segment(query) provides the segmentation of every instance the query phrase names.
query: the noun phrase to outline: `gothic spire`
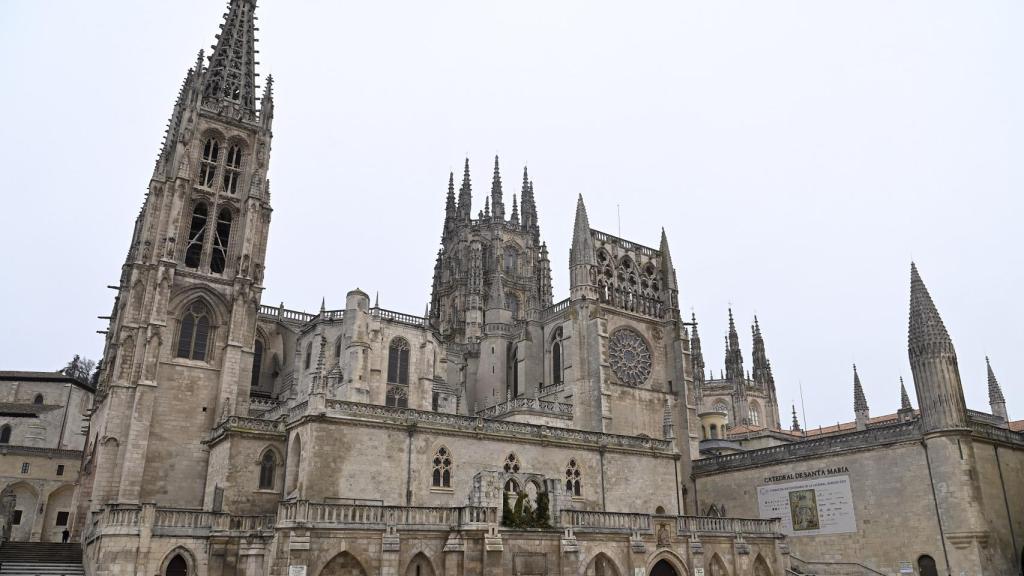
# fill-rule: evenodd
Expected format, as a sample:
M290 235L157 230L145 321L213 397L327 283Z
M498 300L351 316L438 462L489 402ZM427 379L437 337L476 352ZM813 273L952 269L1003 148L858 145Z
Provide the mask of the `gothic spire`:
M513 193L513 206L511 215L510 219L513 224L520 224L519 208L518 205L517 196Z
M728 311L729 319L729 332L726 341L726 378L736 382L741 382L744 378L743 359L738 336L732 311L730 306Z
M582 195L581 193L578 198L570 256L570 266L577 265L589 265L596 264L596 254L590 230L589 220Z
M868 406L859 375L855 364L853 365L854 379L854 408L856 412L869 410Z
M492 213L495 220L504 220L504 206L502 196L502 186L500 174L499 158L496 154L495 160L493 176L492 180L491 197Z
M1005 399L1001 390L1001 388L990 364L989 358L986 356L986 363L988 387L989 401L991 405L998 402L1005 402Z
M485 197L485 207L483 213L484 217L489 219L491 216L491 214L490 197Z
M988 381L989 402L992 414L1000 418L1005 422L1008 422L1008 414L1006 408L1006 402L999 384L993 371L988 357L986 355L986 362Z
M698 331L698 326L695 313L691 312L692 331L690 339L690 345L691 359L693 367L693 379L696 386L703 384L705 380L705 362L702 354L700 337Z
M901 406L900 410L913 410L909 397L902 376L900 377L901 399Z
M265 129L270 129L272 125L274 113L273 84L273 75L268 75L265 85L263 95L260 101L260 109L259 116L261 124Z
M913 374L923 432L927 433L945 430L962 430L968 428L969 422L954 346L933 301L915 265L911 264L911 287L908 338L908 352Z
M950 353L955 356L952 342L941 318L927 289L914 263L911 264L911 294L908 339L908 344L911 360L921 356L940 353Z
M666 233L664 228L662 228L659 249L661 260L661 268L663 285L666 290L677 290L675 270L673 265L668 242Z
M457 210L460 220L467 221L471 219L471 206L472 202L471 183L469 165L469 161L467 157L464 166L464 172L461 186L459 192Z
M539 227L539 219L537 211L534 184L532 180L529 181L529 195L530 201L528 209L530 220L530 226L535 238L539 239L540 232Z
M241 112L243 119L250 120L255 119L256 113L255 103L256 99L255 70L257 52L255 48L255 0L230 0L217 41L213 48L204 82L203 92L204 104L216 110L227 111L220 106L233 107Z
M522 187L521 191L522 209L522 229L532 232L536 238L539 234L539 230L537 218L535 198L533 192L533 186L529 179L527 168L524 166Z
M800 424L797 415L795 408L795 403L792 406L792 426L791 430L796 432L800 432L801 430Z
M774 387L774 381L771 372L770 364L767 358L764 341L756 314L752 327L752 333L753 345L752 352L753 374L753 380L759 384L766 387Z
M443 236L448 237L454 227L457 216L457 209L454 188L454 173L450 171L447 194L446 198L445 217L443 228Z

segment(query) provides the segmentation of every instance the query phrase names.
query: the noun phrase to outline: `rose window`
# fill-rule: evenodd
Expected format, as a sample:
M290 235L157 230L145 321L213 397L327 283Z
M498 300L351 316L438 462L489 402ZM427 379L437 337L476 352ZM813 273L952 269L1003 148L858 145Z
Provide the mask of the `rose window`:
M614 332L611 336L609 346L609 355L611 367L621 383L634 387L642 385L650 376L652 364L650 349L641 336L632 329L623 328Z

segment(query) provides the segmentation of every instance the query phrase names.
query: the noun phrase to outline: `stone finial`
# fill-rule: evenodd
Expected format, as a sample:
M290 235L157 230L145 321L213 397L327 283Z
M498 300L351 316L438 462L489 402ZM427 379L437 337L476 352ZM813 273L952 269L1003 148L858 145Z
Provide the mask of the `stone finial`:
M855 411L868 411L869 409L859 376L856 365L853 365L854 379L854 405Z
M900 379L901 397L901 410L913 410L909 396L905 386L904 380L901 375Z
M792 426L791 430L797 432L802 431L798 417L795 408L795 403L792 406Z
M516 194L513 194L513 206L510 218L511 222L515 224L520 224L520 219L518 202Z
M492 212L495 219L500 220L504 220L504 210L502 184L500 174L499 158L496 154L495 158L494 169L492 180L491 197L491 202Z
M677 288L675 272L670 252L669 245L664 227L662 227L659 249L661 260L661 269L663 285L666 290L674 290Z
M469 164L469 159L465 158L464 171L462 182L459 191L457 210L460 220L469 220L471 217L471 207L472 201L471 182Z
M700 387L705 381L705 363L701 347L701 342L698 330L698 324L695 316L695 312L691 312L691 323L692 321L690 340L690 349L691 359L693 366L693 375L694 383L699 392Z
M986 355L986 361L988 384L989 401L992 414L1000 418L1005 422L1009 421L1005 400L1000 386L992 368L988 357Z
M574 225L572 245L570 252L570 266L579 265L596 265L596 255L588 217L582 194L579 194L578 198Z

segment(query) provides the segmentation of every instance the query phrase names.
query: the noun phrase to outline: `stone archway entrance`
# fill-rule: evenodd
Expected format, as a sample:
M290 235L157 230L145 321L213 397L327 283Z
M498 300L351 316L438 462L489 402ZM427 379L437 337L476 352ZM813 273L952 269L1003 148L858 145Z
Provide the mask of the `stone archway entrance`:
M333 558L320 572L320 576L367 576L367 572L359 561L350 552L342 552Z
M924 555L918 558L918 565L920 576L938 576L937 566L935 560L930 556Z
M662 559L653 566L650 572L650 576L681 576L671 564L666 560Z

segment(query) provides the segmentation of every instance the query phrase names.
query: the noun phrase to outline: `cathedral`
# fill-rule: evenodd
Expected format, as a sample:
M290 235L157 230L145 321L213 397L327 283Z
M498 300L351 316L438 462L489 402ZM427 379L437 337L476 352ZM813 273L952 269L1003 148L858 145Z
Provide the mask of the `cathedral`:
M552 260L543 238L530 174L509 187L496 157L489 182L475 187L467 159L461 178L450 175L428 307L422 314L386 310L358 287L347 293L344 307L310 314L261 303L272 209L268 175L274 118L274 80L255 85L255 0L230 0L211 55L201 53L181 86L121 273L85 443L73 525L89 575L242 576L438 575L783 576L806 560L896 563L883 553L857 553L857 540L832 525L866 531L876 508L840 519L814 488L790 491L785 504L757 510L763 467L786 459L761 452L822 443L794 437L768 449L707 452L702 444L734 429L781 431L775 385L758 321L753 319L752 371L745 371L736 324L730 311L724 371L717 378L705 368L696 319L680 314L680 289L665 231L656 249L591 228L583 198L576 198L566 298L555 301L551 280ZM897 424L926 443L943 488L930 517L969 519L971 528L914 543L949 570L978 565L970 574L1007 574L1018 569L1024 502L1019 480L1024 471L1024 434L977 417L965 408L954 356L939 336L930 307L923 314L926 339L912 349L920 408ZM998 527L970 509L972 503L1001 504L989 468L972 477L978 433L1001 447L1002 467L1018 483ZM857 450L889 450L884 427L873 427ZM853 464L822 463L828 477L853 477ZM855 477L853 500L869 502ZM962 551L937 555L937 543Z

